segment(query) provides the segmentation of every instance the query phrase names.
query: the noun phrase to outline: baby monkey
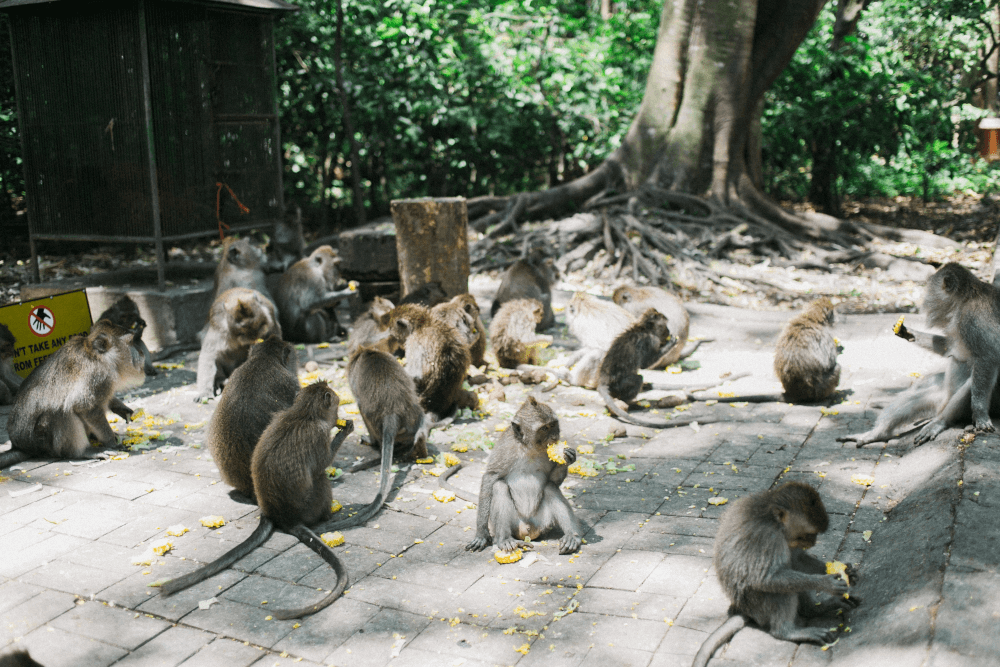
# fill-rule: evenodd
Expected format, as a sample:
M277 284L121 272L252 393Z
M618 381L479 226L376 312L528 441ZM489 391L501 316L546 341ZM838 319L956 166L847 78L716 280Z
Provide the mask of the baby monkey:
M504 303L496 313L490 325L490 340L499 365L504 368L516 368L522 364L534 365L538 363L536 345L540 343L552 343L552 336L535 334L536 326L542 321L544 314L543 304L535 299L515 299Z
M526 538L535 539L556 525L564 532L560 542L560 554L574 553L581 546L584 528L559 488L567 476L568 466L576 460L576 450L563 448L564 463L556 463L550 459L546 448L559 440L559 421L550 407L530 396L520 408L490 454L482 481L478 502L475 538L464 548L478 552L492 542L498 549L509 552L521 546Z
M828 529L828 516L819 494L811 485L791 481L777 488L757 493L740 500L723 514L716 538L713 561L720 584L730 601L730 618L703 643L693 662L693 667L705 667L716 650L731 639L748 622L754 623L778 639L800 642L828 643L833 640L833 633L825 628L801 627L801 618L807 615L820 616L852 609L861 602L857 597L843 598L849 587L838 574L826 574L825 564L807 553L806 549L815 545L817 535ZM834 596L817 606L809 591L822 591Z
M277 413L262 435L252 455L251 468L254 489L261 511L260 523L255 531L243 542L213 562L193 572L163 584L161 593L168 595L191 586L221 571L247 555L267 540L277 527L296 537L333 567L337 575L337 583L331 592L319 602L299 609L274 611L272 615L281 620L301 617L323 609L338 598L347 585L347 573L335 554L308 526L317 524L329 517L331 511L332 493L325 471L345 438L353 429L353 422L348 421L331 442L330 433L336 423L340 397L324 382L317 382L301 390L290 408Z

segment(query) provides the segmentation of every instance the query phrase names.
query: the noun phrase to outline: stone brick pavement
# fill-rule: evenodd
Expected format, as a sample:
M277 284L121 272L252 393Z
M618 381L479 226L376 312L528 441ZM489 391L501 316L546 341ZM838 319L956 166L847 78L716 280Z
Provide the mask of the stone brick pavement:
M317 600L335 581L329 566L293 538L279 533L235 567L168 599L148 584L189 571L240 542L257 523L256 507L232 502L203 442L212 405L193 404L194 356L125 399L154 417L143 430L161 433L149 449L97 465L43 460L21 464L0 486L0 654L23 646L46 667L307 665L642 666L687 665L705 637L725 619L727 604L712 571L710 554L721 509L705 502L717 493L733 500L784 480L805 480L821 489L832 523L813 551L820 557L857 563L863 576L856 590L865 603L845 621L840 641L830 649L780 642L757 630L742 630L712 665L1000 665L995 639L999 606L997 565L1000 540L997 436L979 436L969 447L959 446L956 429L917 449L909 438L859 449L836 442L836 436L867 428L877 411L871 406L914 381L910 373L933 371L943 362L891 336L893 316L847 316L836 331L844 344L843 402L830 407L697 405L687 413L724 419L718 423L660 431L629 426L625 438L607 439L612 425L595 393L562 386L551 392L516 384L505 387L506 400L487 403L485 419L469 419L431 435L434 448L448 452L455 443L468 445L456 485L476 491L487 452L477 447L493 438L529 393L557 407L564 436L574 446L593 444L592 459L617 466L590 479L571 476L564 487L590 531L579 554L560 556L555 541L539 543L531 566L498 565L491 552L467 553L476 511L461 501L441 504L429 496L438 483L425 466L401 467L390 502L368 525L346 531L346 545L336 548L350 575L349 591L329 608L299 621L273 621L268 610ZM729 391L773 391L780 388L770 369L773 340L788 315L693 304L692 333L717 339L699 350L700 369L668 378L700 383L728 370L754 372ZM334 480L334 495L348 511L374 497L378 472L370 471ZM318 360L339 391L345 384L336 346L322 350L311 346L301 354ZM149 566L131 563L178 523L190 529ZM353 434L337 459L341 468L368 452ZM226 526L209 530L198 522L204 515L223 515ZM870 488L851 482L853 474L875 475ZM6 412L0 412L0 443L5 440Z

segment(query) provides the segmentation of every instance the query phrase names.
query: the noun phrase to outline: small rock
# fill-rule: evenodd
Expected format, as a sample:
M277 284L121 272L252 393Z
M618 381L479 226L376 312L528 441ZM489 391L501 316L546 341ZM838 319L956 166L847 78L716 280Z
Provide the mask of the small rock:
M481 385L486 383L490 380L486 375L482 374L477 375L468 377L467 380L470 385L473 386Z
M660 398L653 404L658 408L672 408L683 404L687 401L687 397L681 392L676 392Z
M549 374L546 371L538 369L533 369L529 370L519 371L521 382L525 384L538 384L544 382Z
M506 386L511 384L520 382L520 378L517 374L508 376L498 378L500 383L500 384Z
M307 373L316 372L319 368L318 362L311 360L305 363L303 367Z
M609 427L608 434L610 436L613 438L622 438L627 436L626 429L623 425L616 424Z
M629 404L619 399L613 399L615 404L619 407L622 411L627 412L629 411Z
M489 391L488 396L488 400L496 400L500 402L505 402L506 400L505 392L501 386L497 385Z

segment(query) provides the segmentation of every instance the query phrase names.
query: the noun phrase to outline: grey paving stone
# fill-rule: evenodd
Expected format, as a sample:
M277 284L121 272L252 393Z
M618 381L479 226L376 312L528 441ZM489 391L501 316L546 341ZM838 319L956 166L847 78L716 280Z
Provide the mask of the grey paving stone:
M704 579L708 576L708 572L711 567L711 557L700 557L684 555L666 555L663 559L649 575L638 589L639 592L689 598L697 591Z
M253 607L258 607L269 614L269 610L298 608L322 600L329 591L318 591L314 588L289 583L284 581L262 576L249 576L240 581L217 596Z
M438 653L440 664L448 664L458 658L495 664L501 661L513 662L520 657L513 649L532 639L521 634L505 634L503 630L498 628L488 628L460 623L453 625L448 621L433 620L407 647Z
M137 607L141 611L157 615L175 621L179 620L198 608L199 601L208 600L214 597L221 599L222 593L237 582L245 578L245 574L230 570L226 570L211 578L170 596L164 596L158 592ZM186 568L184 573L192 569Z
M183 627L171 627L133 651L116 663L116 667L175 667L193 655L200 649L213 640L215 636L201 631Z
M360 581L377 569L392 560L391 554L354 545L346 545L335 549L335 553L341 561L348 573L348 587ZM335 584L336 576L335 571L324 563L299 580L300 584L311 587L322 587L329 590Z
M656 654L652 662L653 665L671 665L678 655L685 656L689 664L691 659L698 651L702 644L710 633L695 630L674 624L667 632L664 638L656 650Z
M28 572L21 577L22 581L69 593L87 596L92 595L126 578L129 574L122 566L113 570L100 569L76 563L65 558L60 557Z
M646 667L652 659L652 653L619 646L610 647L597 645L590 650L581 664L582 667L603 667L609 665L614 665L622 667Z
M113 608L99 602L89 602L77 605L73 609L53 620L51 625L62 630L94 639L129 650L133 650L168 628L170 624L165 621L153 619L130 611Z
M28 650L32 658L47 667L104 667L112 664L127 653L124 649L92 639L47 626L38 628L18 642L18 647Z
M192 656L180 664L184 667L245 667L254 663L262 658L262 651L255 647L239 642L224 638L219 638L201 649Z
M588 644L592 643L596 647L620 647L649 652L655 651L670 627L666 622L615 617L578 611L562 618L556 625L549 627L568 635L575 635Z
M408 644L401 651L397 657L388 664L410 667L443 667L449 665L460 665L460 667L492 667L498 663L459 658L452 661L442 661L442 656L435 652L411 648Z
M326 659L331 664L355 667L373 667L389 664L393 643L403 641L395 636L403 637L408 643L432 622L425 617L391 609L382 611L369 620L362 629L357 632Z
M664 557L662 553L647 551L624 550L614 555L588 582L589 587L610 588L632 591L637 590L660 563Z
M30 525L60 510L69 504L82 501L85 495L70 491L60 491L50 486L44 486L41 490L19 498L29 499L33 501L6 512L2 515L4 520L0 524L0 534L7 534ZM28 480L28 486L34 486L34 480ZM52 526L50 522L45 522L46 530Z
M624 617L658 621L675 620L686 600L682 598L651 594L588 587L580 591L576 598L579 602L581 611Z
M517 606L519 600L532 585L527 581L517 581L511 577L501 576L484 576L478 580L466 591L454 599L452 606L440 609L443 615L446 609L454 609L452 616L464 614L463 620L470 623L488 625L496 619L502 619L505 613ZM456 612L462 608L465 612Z
M747 662L753 664L762 662L788 664L797 648L795 643L776 639L766 632L753 628L748 627L738 632L733 638L722 656L727 660ZM721 620L725 621L725 615Z
M75 606L75 600L73 596L63 593L52 591L43 591L0 614L0 642L5 643L26 635L37 627L49 622Z
M80 538L51 534L45 539L31 544L15 552L0 555L0 575L11 577L18 577L67 552L85 545L87 541Z
M222 599L207 610L196 609L184 617L185 624L213 632L221 636L226 636L268 648L272 646L292 631L294 620L280 621L276 619L266 620L270 614L259 606L250 606Z
M178 524L193 528L198 517L194 516L190 513L173 509L154 506L143 506L136 504L134 510L133 519L116 529L102 536L100 541L129 548L137 547L148 540L158 536L168 527Z
M295 628L273 647L275 651L288 653L325 664L329 663L328 656L363 626L381 610L377 606L343 597L330 606L316 613L299 620L300 628Z
M369 576L351 587L349 593L350 598L369 603L385 609L393 609L423 616L446 614L450 617L457 614L459 592L447 593L437 582L428 582L425 586L397 580L386 579L376 576Z
M256 568L257 573L270 577L292 582L297 581L325 563L321 557L304 545L297 544Z
M462 593L483 576L483 571L428 562L412 557L408 551L406 557L391 559L373 573L377 576L422 585L427 585L433 583L447 587L448 592L454 595Z
M0 584L0 614L37 595L46 589L42 587L29 584L14 580L10 580Z

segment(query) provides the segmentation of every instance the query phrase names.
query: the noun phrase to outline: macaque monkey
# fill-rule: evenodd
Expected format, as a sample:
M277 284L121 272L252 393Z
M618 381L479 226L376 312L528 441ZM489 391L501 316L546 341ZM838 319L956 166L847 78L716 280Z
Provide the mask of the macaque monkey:
M277 321L273 303L256 290L244 288L234 288L222 293L212 305L206 332L199 353L196 385L197 391L196 402L214 397L222 388L226 380L238 366L246 360L250 346L259 339L274 335L281 336L281 328Z
M339 277L336 266L341 261L330 245L324 245L313 251L309 256L298 261L282 274L274 291L283 331L289 340L312 343L323 342L337 334L339 327L335 319L325 311L333 307L341 300L353 294L351 290L335 290Z
M523 364L534 365L539 363L535 346L541 343L552 343L552 336L536 334L536 325L544 318L544 308L541 302L534 299L517 299L504 303L494 316L490 326L490 340L499 365L504 368L515 368Z
M14 402L14 398L23 382L23 378L14 371L12 360L16 349L16 339L6 326L0 323L0 405L8 405Z
M551 294L552 286L559 277L559 271L552 260L536 249L526 257L511 265L504 274L491 307L491 317L495 316L500 307L506 302L517 299L535 299L543 304L543 318L536 327L536 332L548 329L555 325L555 318L551 306Z
M392 478L391 467L394 455L401 452L419 458L427 457L426 442L430 426L420 405L413 380L402 368L393 356L385 352L365 347L360 347L351 353L348 364L348 381L369 434L370 443L375 446L381 445L381 457L355 465L350 472L357 472L381 462L380 490L374 501L354 516L324 528L326 530L339 530L364 523L378 512L388 496ZM394 448L398 442L400 449Z
M281 340L278 336L272 335L265 340L250 346L247 361L234 371L208 424L207 443L223 480L244 497L255 502L255 497L251 472L251 460L254 449L275 413L291 407L299 390L297 351L292 344Z
M387 326L389 314L395 307L391 301L382 297L376 296L371 303L367 311L356 319L352 326L348 341L348 347L349 353L353 353L358 347L374 345L376 335L384 331Z
M654 308L666 317L672 333L676 339L676 344L647 368L662 369L690 355L701 341L695 344L693 348L685 353L684 348L688 338L689 328L689 316L680 298L671 292L657 287L647 286L623 286L616 289L613 295L613 301L627 310L637 319L649 308Z
M239 287L253 289L259 292L273 304L274 300L267 286L262 267L265 261L265 254L261 249L254 245L246 238L227 237L223 242L223 250L220 261L216 269L213 295L215 299L230 289Z
M485 365L486 335L486 330L480 315L480 310L473 296L467 293L455 296L450 301L436 305L431 310L431 314L456 331L465 342L470 352L472 366L479 367Z
M522 405L490 454L479 493L475 538L464 548L478 552L492 542L500 550L510 552L521 546L527 537L533 540L557 525L564 532L560 542L560 554L567 554L579 550L585 530L559 487L567 476L568 468L576 459L576 450L566 447L561 451L566 462L559 464L550 459L546 448L559 440L559 422L552 408L531 396Z
M303 236L302 215L300 206L295 206L294 214L286 213L285 217L277 223L271 236L267 247L268 269L272 271L283 272L296 262L304 257L306 244Z
M405 371L414 379L422 410L431 414L432 422L436 424L453 415L456 410L465 407L478 408L478 397L462 388L470 361L469 351L453 329L431 316L429 309L418 304L403 304L394 309L388 316L387 329L381 335L387 341L392 352L399 348L405 349Z
M30 657L28 651L24 650L17 650L0 656L0 667L43 667L42 665Z
M599 382L599 371L602 360L616 338L635 322L635 318L622 307L584 292L576 292L567 309L567 319L570 333L580 341L581 347L561 363L571 369L566 372L554 372L562 379L570 384L592 389L596 388Z
M449 298L440 283L435 281L426 283L406 294L400 301L400 305L407 304L416 304L431 308L436 305L446 302Z
M330 516L332 497L331 487L325 472L345 438L353 429L353 422L348 421L331 442L330 433L337 423L339 396L324 382L317 382L301 390L290 408L278 412L262 435L252 455L251 472L261 515L259 526L246 540L213 562L195 571L163 584L161 592L166 595L185 589L222 571L260 546L272 535L276 527L296 537L333 567L337 575L337 584L327 596L315 604L292 610L273 610L272 615L280 620L302 617L325 608L340 596L347 584L347 573L334 552L308 526L318 524Z
M792 481L777 488L753 494L738 501L724 513L720 522L714 548L714 565L720 584L730 601L729 619L705 640L693 662L693 667L705 667L716 650L731 639L748 622L752 622L778 639L799 642L830 643L835 634L826 628L801 627L802 616L821 616L852 609L860 603L857 597L843 598L849 587L839 574L827 574L825 565L805 551L815 545L817 535L828 529L828 516L818 492L810 485ZM821 591L832 595L817 606L810 591Z
M98 321L87 335L73 336L29 375L18 391L8 421L12 449L0 455L0 469L37 456L64 458L92 458L98 455L90 446L89 437L93 437L105 447L117 447L118 439L107 420L106 413L109 409L128 421L133 411L113 395L116 391L139 386L145 379L142 356L132 344L133 333L107 321Z
M152 357L147 347L141 338L143 332L146 327L146 322L141 318L137 304L128 295L123 295L110 307L101 314L98 320L105 320L115 324L125 329L133 332L133 344L143 356L144 362L144 371L147 376L156 376L158 372L152 363Z

